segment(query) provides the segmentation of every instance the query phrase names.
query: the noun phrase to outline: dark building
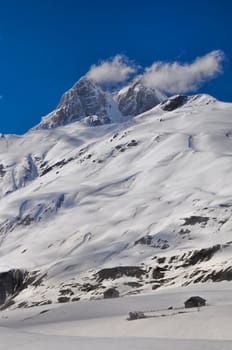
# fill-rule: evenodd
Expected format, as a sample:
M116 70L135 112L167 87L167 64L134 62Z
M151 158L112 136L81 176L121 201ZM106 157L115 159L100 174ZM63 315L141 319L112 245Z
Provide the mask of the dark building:
M198 296L195 296L191 297L187 300L186 300L184 304L185 304L185 308L199 307L207 305L206 304L206 300Z
M119 297L119 293L118 290L117 290L114 288L110 288L105 291L104 292L104 296L105 300L107 298L115 298Z

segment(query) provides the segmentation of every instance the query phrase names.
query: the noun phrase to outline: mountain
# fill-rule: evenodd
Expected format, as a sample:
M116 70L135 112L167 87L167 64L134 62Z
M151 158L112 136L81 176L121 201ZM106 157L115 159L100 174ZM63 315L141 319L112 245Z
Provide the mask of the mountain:
M128 86L124 87L115 94L116 100L118 104L119 109L123 116L135 116L149 110L161 102L167 99L166 96L156 89L149 88L143 85L141 77L136 77Z
M232 279L231 239L232 191L231 181L232 161L232 104L220 102L208 95L173 96L141 114L145 106L130 104L130 89L138 96L143 96L141 85L133 82L130 88L120 91L116 98L84 78L65 94L56 110L43 119L40 124L22 136L4 135L0 138L0 301L1 306L22 307L89 298L102 298L107 288L115 288L122 295L150 292L170 286L183 286L191 283L228 280ZM116 118L114 112L123 114L122 100L126 101L128 95L128 114L140 113L132 118ZM93 128L89 127L89 118L95 116L102 121ZM109 124L105 118L115 122Z
M145 87L138 78L136 79L129 85L112 94L108 91L103 91L101 87L88 78L84 76L69 90L64 94L57 108L46 116L42 118L42 122L33 129L45 129L57 127L65 125L75 121L83 121L87 125L94 126L111 123L119 122L126 119L122 117L130 116L134 116L150 109L165 99L167 98L157 90L156 90Z

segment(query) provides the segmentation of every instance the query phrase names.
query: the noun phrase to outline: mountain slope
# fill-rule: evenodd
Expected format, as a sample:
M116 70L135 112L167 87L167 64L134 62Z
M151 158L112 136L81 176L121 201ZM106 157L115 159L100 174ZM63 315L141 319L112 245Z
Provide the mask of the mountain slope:
M219 102L207 95L197 95L190 97L176 96L146 112L124 123L104 125L92 128L79 121L55 129L33 130L22 136L6 136L0 139L1 162L0 239L0 263L1 271L17 269L33 272L36 284L31 284L15 298L16 305L27 302L27 304L40 303L42 299L54 302L63 295L68 299L102 296L105 289L111 286L118 288L122 295L147 291L167 285L182 285L199 281L232 279L231 265L231 227L232 192L231 177L232 133L231 104Z

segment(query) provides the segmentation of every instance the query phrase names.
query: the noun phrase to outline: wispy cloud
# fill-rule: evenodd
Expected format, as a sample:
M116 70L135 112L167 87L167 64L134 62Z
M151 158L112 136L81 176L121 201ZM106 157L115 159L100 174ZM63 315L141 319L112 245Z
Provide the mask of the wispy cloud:
M122 82L126 80L133 74L137 71L137 67L124 56L122 55L117 55L111 59L102 61L98 64L96 65L92 65L87 75L89 78L98 83L118 83Z
M173 93L182 93L197 90L201 84L213 78L219 74L222 70L222 62L224 58L223 52L219 50L215 50L201 57L196 58L192 63L187 63L183 64L178 62L157 62L153 63L151 67L145 69L142 80L144 84L149 87L156 88L164 92L172 94Z

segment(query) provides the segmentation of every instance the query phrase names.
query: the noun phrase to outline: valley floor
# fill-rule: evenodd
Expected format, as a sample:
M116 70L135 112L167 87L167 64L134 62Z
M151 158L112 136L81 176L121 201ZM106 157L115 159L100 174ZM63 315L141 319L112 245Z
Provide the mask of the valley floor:
M27 350L50 349L48 350L72 349L91 350L89 349L134 350L139 349L144 350L148 349L183 350L232 350L232 344L231 320L232 316L232 283L227 282L196 285L183 288L167 288L155 293L114 299L83 301L67 304L48 305L26 309L5 310L0 313L0 349L18 350L22 349ZM207 300L207 306L200 308L184 309L183 305L185 300L194 295L199 295ZM127 321L129 311L143 311L148 318L143 319Z

